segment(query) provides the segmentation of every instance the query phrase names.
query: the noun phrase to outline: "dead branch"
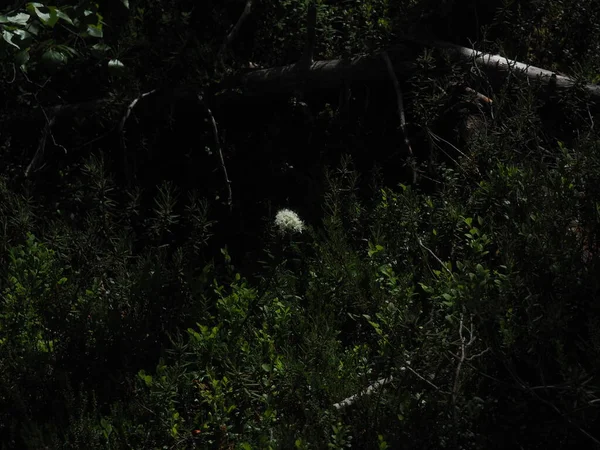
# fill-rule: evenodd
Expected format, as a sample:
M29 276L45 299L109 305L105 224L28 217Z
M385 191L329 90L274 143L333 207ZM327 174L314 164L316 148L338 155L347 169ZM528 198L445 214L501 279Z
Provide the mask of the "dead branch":
M576 80L560 74L544 69L523 63L498 55L489 54L457 45L444 42L435 41L426 43L438 48L447 50L453 59L478 65L491 72L505 74L515 74L524 76L533 81L539 80L544 84L554 86L557 91L564 91L572 88L576 85ZM586 84L585 88L596 103L600 103L600 85Z
M465 329L463 319L463 315L461 314L459 325L459 339L458 343L459 347L459 353L457 356L458 362L455 373L455 378L452 393L452 403L455 408L460 387L460 376L462 367L465 361L473 359L467 356L467 350L475 341L475 337L473 331L473 321L471 316L470 328L468 328L469 338L467 339L463 334Z
M32 160L26 169L24 174L27 179L33 171L37 170L43 157L45 150L46 143L48 135L51 134L51 129L54 124L56 120L56 116L52 116L49 120L47 120L41 135L38 145L37 149Z
M227 170L224 159L220 143L219 135L216 121L208 105L204 101L202 95L198 94L197 97L200 103L206 110L211 122L213 134L223 173L228 193L228 200L227 202L230 212L232 211L232 195L231 182L228 176Z
M370 385L359 393L346 398L340 402L333 405L334 409L340 410L353 404L361 397L370 395L377 390L393 381L393 376L389 376L391 377L381 379Z
M118 133L120 141L123 160L124 166L128 172L127 149L126 142L124 132L125 123L131 114L133 109L140 100L156 92L157 88L147 92L140 95L129 104L123 117L118 127ZM135 170L133 175L135 176Z
M132 101L129 105L124 116L123 117L121 121L118 129L119 133L122 133L124 129L125 124L131 114L131 113L133 109L140 100L150 95L151 95L157 91L157 88L142 94Z
M225 52L227 48L236 37L240 30L245 20L248 18L252 11L253 0L247 0L243 11L237 22L228 34L225 39L220 48L218 55L221 61Z
M399 82L388 54L385 50L381 55L386 64L389 75L393 82L396 93L396 97L401 130L403 134L405 144L409 153L409 163L412 173L412 181L415 185L417 181L417 171L413 152L406 130L406 123L402 92L400 86Z
M313 62L308 69L299 74L296 64L254 71L244 75L237 80L245 87L245 93L281 92L292 91L302 87L306 89L313 87L324 88L337 86L345 80L380 80L387 75L387 67L381 63L381 57L361 56L352 59L321 61ZM394 61L393 66L396 73L408 74L413 72L416 67L415 63L411 61Z

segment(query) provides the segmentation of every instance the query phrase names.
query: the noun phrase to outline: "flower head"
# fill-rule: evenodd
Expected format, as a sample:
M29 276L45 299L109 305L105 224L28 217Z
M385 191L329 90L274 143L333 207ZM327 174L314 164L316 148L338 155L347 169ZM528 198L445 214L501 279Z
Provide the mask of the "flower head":
M296 213L288 209L281 209L277 214L275 220L275 224L279 229L279 230L283 235L287 232L296 232L301 233L305 226L302 221Z

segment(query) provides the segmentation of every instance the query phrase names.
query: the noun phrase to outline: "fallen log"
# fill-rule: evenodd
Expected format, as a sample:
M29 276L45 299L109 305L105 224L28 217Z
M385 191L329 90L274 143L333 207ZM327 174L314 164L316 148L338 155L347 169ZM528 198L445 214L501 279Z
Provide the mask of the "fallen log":
M337 85L346 80L386 80L389 71L383 61L382 54L371 56L363 56L345 60L316 61L304 70L300 72L295 64L249 72L237 79L246 94L257 94L261 92L272 92L291 91L295 89L312 89ZM544 69L509 59L503 56L490 54L445 42L431 41L410 41L425 47L433 47L447 52L451 61L478 66L488 74L505 76L509 74L524 76L533 81L539 81L560 91L572 89L576 84L575 79ZM415 53L407 50L389 51L395 73L402 79L415 72L416 64L411 60L401 60ZM585 84L585 88L594 102L600 106L600 85Z
M427 44L437 48L446 50L454 60L468 63L482 67L485 71L503 75L514 74L526 77L532 81L540 80L543 84L550 85L558 91L563 91L571 89L576 85L576 80L572 78L541 68L509 59L499 55L489 54L457 45L444 42L432 42ZM600 104L600 85L586 83L584 86L596 104Z

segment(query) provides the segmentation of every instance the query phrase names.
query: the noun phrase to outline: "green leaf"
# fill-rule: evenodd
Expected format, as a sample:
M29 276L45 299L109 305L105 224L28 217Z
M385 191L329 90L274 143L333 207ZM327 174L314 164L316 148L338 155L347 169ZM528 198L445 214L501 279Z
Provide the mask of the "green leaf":
M114 76L119 76L123 74L125 68L123 63L117 59L110 59L108 63L108 69L110 74Z
M65 45L56 45L55 50L60 52L64 54L67 58L69 57L73 57L78 56L78 52L73 48Z
M0 15L0 23L9 23L17 25L26 25L31 16L29 14L23 13L19 13L11 16Z
M20 29L12 30L3 29L2 36L5 41L11 45L21 50L25 49L29 44L32 37L30 33L25 30Z
M129 0L121 0L121 2L128 10L129 8Z
M55 49L48 49L42 56L42 61L47 64L51 66L59 66L65 64L68 60L68 56L63 53Z
M32 14L36 15L44 25L52 27L56 24L59 18L57 8L53 6L46 6L40 3L29 3L27 6L27 10Z
M92 37L98 38L102 38L103 37L102 24L94 25L92 24L87 26L87 34Z
M73 20L63 11L59 9L55 12L57 12L57 16L64 21L73 26L74 24Z
M9 44L19 49L19 46L13 42L14 34L10 31L5 29L2 33L2 38Z
M101 59L105 57L107 52L111 50L111 47L105 44L101 43L96 44L90 48L91 54L94 58Z

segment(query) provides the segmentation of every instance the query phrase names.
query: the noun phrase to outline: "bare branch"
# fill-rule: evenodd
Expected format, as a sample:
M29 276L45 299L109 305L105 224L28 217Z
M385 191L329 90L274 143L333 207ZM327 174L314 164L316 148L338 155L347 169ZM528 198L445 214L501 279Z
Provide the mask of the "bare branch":
M511 74L522 75L533 81L538 80L547 85L553 85L559 91L571 89L575 86L576 82L575 80L566 76L544 69L509 59L503 56L484 53L476 50L444 42L436 41L425 43L436 47L448 50L450 54L455 60L459 60L482 66L488 70L505 74ZM600 103L600 85L586 84L585 88L596 103Z
M42 132L38 145L37 149L32 160L26 169L24 174L26 178L30 176L33 171L37 170L43 157L45 149L47 138L50 133L51 135L51 129L54 124L56 120L56 116L52 116L50 120L46 120L46 123Z
M142 94L132 101L129 105L124 116L123 117L121 121L118 129L119 133L122 133L126 122L131 114L131 113L133 109L140 100L150 95L154 94L157 90L158 89L154 89L150 91Z
M232 195L231 182L228 175L222 151L220 143L219 135L217 125L211 110L208 106L204 101L202 95L198 94L197 98L208 114L211 122L214 137L225 181L228 192L228 200L227 204L231 213L232 207Z
M389 376L391 377L383 378L370 385L359 393L346 398L340 402L333 405L335 409L339 410L352 405L361 397L370 395L377 390L393 381L393 376Z
M420 238L416 238L420 246L431 254L438 262L448 273L450 277L454 279L454 275L446 266L437 256L434 252L423 244Z
M409 162L412 172L413 184L416 184L417 180L417 171L413 152L406 130L406 124L403 97L399 82L395 72L394 68L387 52L385 50L381 55L386 64L389 75L393 82L396 93L396 97L401 130L403 134L405 144L409 153Z

